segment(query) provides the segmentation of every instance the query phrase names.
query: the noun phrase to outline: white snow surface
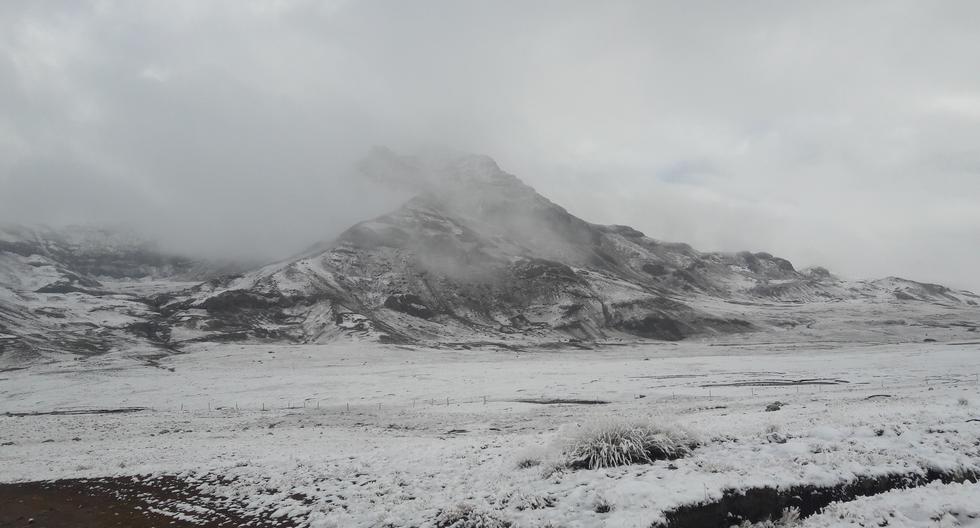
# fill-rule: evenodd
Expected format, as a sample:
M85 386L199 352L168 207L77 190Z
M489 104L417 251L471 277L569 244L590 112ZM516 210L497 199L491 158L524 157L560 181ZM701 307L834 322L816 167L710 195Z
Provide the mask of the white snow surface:
M754 344L724 346L699 343L633 345L586 351L439 350L337 342L327 345L288 346L199 344L150 366L120 353L0 371L0 482L142 474L177 474L193 479L212 474L234 479L208 485L208 493L240 499L250 508L286 516L303 526L431 526L440 511L465 504L520 526L648 527L675 506L720 498L724 490L760 486L831 485L860 476L980 468L980 422L967 420L980 418L980 344ZM615 417L686 428L704 441L690 456L670 462L548 474L563 440L583 425ZM871 526L886 518L891 526L976 526L980 491L976 484L937 484L837 504L803 522L804 526ZM144 411L124 414L16 415L23 413L146 406ZM557 398L609 401L606 405L540 405L516 399ZM540 460L540 466L520 469L519 459ZM594 511L601 500L613 506L607 514ZM767 404L783 401L780 411L766 412ZM827 383L778 385L802 379Z
M980 484L966 482L948 484L934 483L915 489L890 491L879 495L859 498L851 502L833 503L822 512L806 519L800 524L801 528L884 526L928 527L980 527Z

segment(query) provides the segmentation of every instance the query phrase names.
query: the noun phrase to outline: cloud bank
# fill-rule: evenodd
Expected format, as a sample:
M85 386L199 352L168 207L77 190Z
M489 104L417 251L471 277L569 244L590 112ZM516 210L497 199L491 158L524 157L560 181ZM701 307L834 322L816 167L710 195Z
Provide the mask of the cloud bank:
M657 238L684 241L705 250L766 250L805 265L822 264L850 277L898 275L980 290L980 132L979 5L974 2L691 2L225 1L16 1L0 4L0 220L49 223L88 222L127 224L191 252L264 257L280 256L341 232L347 225L394 207L403 196L383 191L357 175L354 164L374 144L405 151L436 146L487 154L550 198L591 222L630 224Z

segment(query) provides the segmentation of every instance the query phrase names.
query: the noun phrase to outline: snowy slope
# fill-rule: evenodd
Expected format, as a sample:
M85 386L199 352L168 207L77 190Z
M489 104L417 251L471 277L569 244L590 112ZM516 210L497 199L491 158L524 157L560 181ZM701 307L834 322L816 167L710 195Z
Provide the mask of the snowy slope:
M168 330L156 323L161 317L147 296L167 291L181 290L195 285L200 278L214 273L207 263L165 254L131 234L111 230L75 226L60 230L3 225L0 229L0 362L7 365L60 356L66 353L81 355L101 354L114 350L127 350L130 354L152 357L168 350Z

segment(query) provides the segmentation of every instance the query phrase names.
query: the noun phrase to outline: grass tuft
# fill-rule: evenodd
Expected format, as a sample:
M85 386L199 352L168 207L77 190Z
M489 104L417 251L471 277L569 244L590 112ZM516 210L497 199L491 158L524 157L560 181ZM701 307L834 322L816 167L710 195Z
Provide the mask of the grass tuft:
M501 519L492 513L479 510L468 504L461 504L454 507L440 511L437 515L434 524L435 528L509 528L513 525L511 522Z
M565 466L572 469L594 469L644 463L651 463L658 460L671 460L685 456L699 444L690 433L679 428L658 426L647 422L612 421L584 428L567 441L562 452L562 456Z
M528 457L520 458L515 465L520 469L527 469L535 467L541 465L541 460L536 458Z

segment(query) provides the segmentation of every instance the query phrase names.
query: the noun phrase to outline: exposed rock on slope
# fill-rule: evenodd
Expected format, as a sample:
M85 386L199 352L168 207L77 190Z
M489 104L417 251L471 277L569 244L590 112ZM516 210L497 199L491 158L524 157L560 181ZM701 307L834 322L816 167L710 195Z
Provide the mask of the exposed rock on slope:
M0 358L6 363L34 360L49 354L69 353L86 355L99 354L114 350L126 350L133 353L157 354L170 343L169 328L146 298L162 291L175 291L193 286L203 277L214 276L220 269L203 262L166 254L134 236L111 230L82 227L73 227L62 230L3 225L0 229Z

